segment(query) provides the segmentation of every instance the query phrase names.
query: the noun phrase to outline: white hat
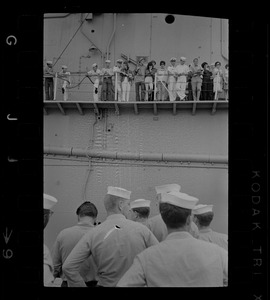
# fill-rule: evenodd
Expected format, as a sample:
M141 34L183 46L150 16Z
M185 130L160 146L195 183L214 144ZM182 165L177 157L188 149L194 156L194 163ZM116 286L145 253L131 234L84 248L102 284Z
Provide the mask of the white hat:
M130 206L131 209L135 208L146 207L150 207L150 205L151 201L149 200L142 199L139 199L132 201L130 205Z
M167 193L173 191L177 191L179 192L181 188L181 186L177 184L169 184L165 185L157 186L155 188L157 194L163 193Z
M172 61L176 61L176 59L177 58L173 57L169 60Z
M107 62L110 63L112 61L109 60L104 61L107 63Z
M185 61L186 61L186 57L180 57L180 60Z
M62 65L62 69L66 68L65 69L68 67L66 65Z
M198 199L187 194L175 191L167 193L162 193L161 196L161 203L169 203L176 206L188 209L193 209L199 200L200 199Z
M126 199L130 200L131 191L129 191L125 189L118 187L116 187L108 186L108 190L107 194L108 194L120 197Z
M195 206L193 210L193 214L196 215L204 214L205 213L214 211L213 210L213 205L204 205L200 204L200 205Z
M122 63L124 61L121 59L119 59L115 62L119 62Z
M97 66L97 63L95 63L91 66L93 67Z
M52 61L46 61L46 64L52 64Z
M51 209L58 201L55 197L45 194L44 195L43 208L46 209Z

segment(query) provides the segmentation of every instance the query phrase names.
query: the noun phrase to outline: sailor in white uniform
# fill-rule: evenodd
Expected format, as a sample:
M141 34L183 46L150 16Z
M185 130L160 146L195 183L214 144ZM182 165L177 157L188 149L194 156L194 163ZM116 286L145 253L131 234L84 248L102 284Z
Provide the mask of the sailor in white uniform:
M199 199L179 192L161 193L160 211L161 216L167 227L168 235L164 241L143 251L135 257L133 264L122 277L116 286L121 287L215 287L219 287L227 284L228 268L228 252L224 249L214 244L199 240L191 236L189 232L191 211L192 211Z
M176 86L176 91L180 99L180 101L183 101L187 95L185 94L187 81L187 76L189 72L189 67L185 64L186 58L184 57L180 57L180 64L176 67L176 71L178 76Z
M198 205L193 209L194 221L197 225L199 230L199 237L197 237L201 240L207 241L218 245L226 250L228 250L228 235L223 233L219 233L214 231L210 228L210 225L212 221L214 216L213 209L213 205L204 205L200 204L202 205Z
M170 101L175 101L176 97L176 85L177 73L177 69L175 63L176 65L176 58L172 57L170 60L171 65L167 67L168 75L168 85L169 97Z
M43 282L44 286L52 286L54 281L53 271L53 264L50 252L47 246L44 243L44 255L43 276ZM50 218L53 213L54 212L50 209L58 202L55 197L45 194L44 194L43 198L44 218L44 230L48 223Z
M102 223L86 233L70 253L63 265L63 271L67 279L69 287L86 287L85 283L79 273L80 264L91 255L92 255L97 267L98 279L98 286L110 287L114 287L122 276L131 265L135 256L148 247L158 244L157 240L150 230L145 225L125 219L129 215L130 205L130 196L131 192L121 188L109 186L107 195L105 196L104 205L107 212L107 219Z
M93 96L94 101L98 101L99 99L99 87L101 71L98 68L98 66L95 62L92 66L92 70L91 70L87 73L90 78L93 83L94 81Z
M150 205L151 201L150 200L142 199L137 199L133 201L132 201L130 205L131 210L130 211L130 218L132 221L139 222L147 226L148 226L148 219L150 212Z
M163 241L166 237L168 233L167 228L160 214L156 215L156 216L149 218L147 224L148 228L152 231L158 240L159 242ZM180 185L176 184L169 184L165 185L157 186L155 188L157 194L156 198L158 207L161 197L161 193L165 193L173 191L180 191L181 187ZM195 223L192 221L190 226L189 231L191 235L197 238L198 236L198 229Z

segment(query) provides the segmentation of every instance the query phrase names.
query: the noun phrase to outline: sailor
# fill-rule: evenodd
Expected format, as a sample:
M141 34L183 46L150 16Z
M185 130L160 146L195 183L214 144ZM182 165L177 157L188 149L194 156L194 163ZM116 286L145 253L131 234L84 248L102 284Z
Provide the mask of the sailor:
M53 100L54 96L54 80L55 72L54 72L52 64L53 64L52 61L46 61L46 65L47 65L44 70L45 84L45 90L46 100Z
M167 234L167 228L161 217L160 212L159 214L153 217L149 218L147 224L148 228L152 231L160 243L162 241L166 238ZM157 205L159 208L159 205L161 197L161 193L167 193L173 191L180 191L181 187L180 185L176 184L166 184L168 185L157 186L155 187L157 195L156 197L157 201ZM199 231L197 225L192 221L193 217L192 215L191 217L191 224L189 228L189 232L193 237L198 238L199 234Z
M149 228L153 233L158 240L160 242L166 238L167 234L167 230L166 226L161 217L160 213L148 219L147 225ZM161 198L161 193L164 193L174 191L180 191L181 187L180 185L176 184L167 184L165 185L157 186L155 187L156 193L157 207L159 207L159 203Z
M122 101L122 96L121 79L122 79L121 72L123 60L122 59L118 59L116 62L116 66L114 66L113 71L114 75L115 91L117 90L117 99L118 101Z
M213 209L213 205L206 205L200 204L202 205L198 205L193 209L194 221L198 227L199 231L199 239L202 240L210 242L216 244L225 249L228 250L228 235L226 234L216 232L211 229L210 226L214 216Z
M105 66L101 71L102 80L101 99L103 101L113 101L113 85L112 81L113 71L111 67L110 69L110 65L111 61L110 60L106 60L105 62Z
M176 67L177 77L178 75L176 86L176 91L180 99L180 101L183 101L185 99L186 95L185 90L186 92L187 76L189 72L189 67L185 64L186 58L184 57L180 57L180 64Z
M53 271L53 264L50 252L47 246L44 243L44 256L43 277L43 282L44 286L52 286L54 281ZM45 194L43 196L44 220L44 230L48 223L51 216L53 214L52 207L58 202L56 198L52 196Z
M93 95L94 102L99 100L98 98L99 94L98 92L100 80L100 76L101 72L98 68L98 66L95 62L92 66L92 70L91 70L87 73L92 82L94 82Z
M73 249L63 265L63 271L67 279L69 287L84 287L85 283L79 273L80 264L91 255L96 263L97 267L99 281L97 286L114 287L122 276L131 265L135 256L148 247L158 244L157 240L150 230L145 226L139 223L127 219L130 208L130 196L131 192L122 188L109 186L108 191L104 199L104 205L107 212L107 216L106 220L85 234Z
M61 287L68 287L67 281L62 271L62 267L66 259L74 247L82 237L85 233L94 228L94 224L98 215L98 211L96 207L92 202L86 201L77 208L76 213L78 219L78 223L74 226L67 228L63 229L58 235L55 242L53 247L53 251L54 277L62 277L62 283ZM96 266L93 260L92 256L90 256L89 259L85 260L80 267L80 275L84 280L87 286L91 287L96 285L97 281Z
M130 213L130 218L132 221L139 222L147 226L147 223L150 212L150 205L151 201L150 200L142 199L137 199L133 201L132 201L130 205L131 210Z
M176 83L177 75L176 62L176 58L172 57L170 60L171 65L167 67L168 75L168 88L170 101L175 101L176 97Z
M227 284L228 270L228 252L224 249L214 244L199 240L191 236L188 229L191 221L190 216L193 209L198 201L198 199L189 195L178 192L161 193L160 211L162 218L167 227L168 235L165 240L156 245L144 250L136 256L132 265L122 277L116 286L121 287L216 287L220 287Z
M67 67L66 65L62 65L62 71L60 71L59 76L63 81L62 88L63 97L64 101L67 101L68 99L68 90L67 90L71 83L70 72L67 72Z

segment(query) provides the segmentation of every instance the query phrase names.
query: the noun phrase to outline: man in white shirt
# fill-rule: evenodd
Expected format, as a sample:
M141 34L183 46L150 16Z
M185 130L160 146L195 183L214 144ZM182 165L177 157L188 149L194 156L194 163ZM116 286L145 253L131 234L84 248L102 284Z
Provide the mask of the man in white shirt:
M177 77L178 75L176 86L176 91L180 99L180 101L182 101L184 100L186 96L185 91L186 91L187 77L189 71L189 67L185 64L186 58L184 57L180 57L180 64L176 67Z
M144 225L127 219L130 208L130 191L117 187L110 187L109 185L107 194L104 199L104 205L107 212L107 217L105 221L87 232L73 249L65 261L63 267L63 271L67 279L69 287L86 287L85 283L80 275L79 270L81 263L91 255L92 255L97 267L98 282L98 286L110 287L114 287L122 276L131 265L135 256L148 247L158 244L157 240L150 230Z
M176 80L177 76L176 61L176 57L175 59L174 57L170 59L171 66L168 66L167 72L168 70L168 88L170 101L175 101L176 97Z
M123 60L122 59L118 59L116 62L116 66L113 67L114 78L115 94L117 90L117 99L115 100L122 101L122 97L121 80L121 72Z
M71 73L67 71L67 66L65 65L62 66L62 71L59 72L59 79L60 77L63 81L62 87L63 99L65 101L69 100L68 99L68 87L70 86L71 82L71 76L70 78Z
M199 199L179 192L161 193L160 211L162 218L167 227L168 235L164 241L143 251L135 257L133 264L126 272L119 281L117 287L213 287L219 287L227 284L228 268L228 252L219 246L199 240L191 236L188 231L191 221L191 212Z
M98 68L98 66L95 62L92 66L92 70L91 70L87 73L91 81L94 82L93 95L93 97L94 101L98 101L99 95L99 87L101 71Z
M198 205L193 209L194 221L198 227L199 231L199 236L197 237L201 240L207 241L218 245L226 250L228 250L228 235L226 234L216 232L211 229L210 226L214 216L213 209L213 205L206 205L200 204L202 205Z

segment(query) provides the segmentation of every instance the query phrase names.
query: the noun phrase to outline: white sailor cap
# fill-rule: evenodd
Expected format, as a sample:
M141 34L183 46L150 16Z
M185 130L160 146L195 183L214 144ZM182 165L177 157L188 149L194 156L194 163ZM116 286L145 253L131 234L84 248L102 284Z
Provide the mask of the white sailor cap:
M66 65L62 65L62 69L67 69L67 66Z
M118 187L116 187L108 186L108 190L107 194L108 194L120 197L126 199L130 200L131 191L129 191L125 189Z
M130 205L130 207L131 209L136 208L146 207L150 207L150 205L151 201L149 200L142 199L139 199L132 201Z
M161 196L161 203L167 203L183 208L189 209L193 209L199 200L199 199L196 198L187 194L175 191L167 193L162 193Z
M107 60L104 62L109 63L111 62L111 60Z
M193 210L193 214L196 215L204 214L205 213L214 211L213 210L213 205L205 205L201 204L196 206L195 206Z
M53 62L48 60L47 62L46 60L46 64L53 64Z
M169 184L165 185L157 186L155 188L157 194L163 193L167 193L173 191L177 191L179 192L181 188L181 186L177 184Z
M115 62L119 63L123 63L123 60L121 59L117 59L117 61Z
M50 209L59 201L54 197L44 193L44 197L43 206L44 209Z
M169 60L172 61L176 61L176 59L177 58L173 57Z
M181 62L182 61L186 61L186 57L182 57L184 56L180 57Z
M97 66L97 63L95 63L91 66L93 67Z

